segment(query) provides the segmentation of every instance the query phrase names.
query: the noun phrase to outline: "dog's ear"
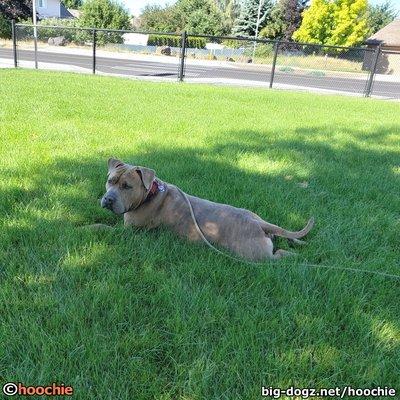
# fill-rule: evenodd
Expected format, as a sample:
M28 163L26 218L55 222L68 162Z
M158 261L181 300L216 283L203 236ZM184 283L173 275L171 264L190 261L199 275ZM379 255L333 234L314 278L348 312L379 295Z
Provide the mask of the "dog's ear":
M136 167L135 169L138 173L141 178L142 181L144 186L145 186L146 190L149 190L154 179L155 175L155 171L152 169L151 169L144 167Z
M114 169L118 167L119 166L124 165L124 162L120 160L113 158L109 158L108 163L108 170Z

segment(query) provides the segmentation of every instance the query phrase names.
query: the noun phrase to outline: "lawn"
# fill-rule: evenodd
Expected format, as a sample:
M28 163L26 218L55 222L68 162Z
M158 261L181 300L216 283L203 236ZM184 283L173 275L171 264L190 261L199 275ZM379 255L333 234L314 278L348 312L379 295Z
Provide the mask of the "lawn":
M310 267L314 264L399 274L400 180L400 104L375 100L268 90L143 82L116 78L4 69L0 73L0 196L0 383L13 380L30 386L56 382L74 386L75 399L240 400L261 398L261 386L331 387L349 385L356 387L390 386L400 390L400 279L359 272ZM211 251L208 247L187 243L166 230L145 231L123 228L121 218L100 208L98 199L103 195L109 155L154 168L161 179L176 184L190 194L251 209L269 221L291 229L300 229L311 215L317 223L297 257L258 265L236 262ZM95 232L80 227L98 222L116 225L113 231Z

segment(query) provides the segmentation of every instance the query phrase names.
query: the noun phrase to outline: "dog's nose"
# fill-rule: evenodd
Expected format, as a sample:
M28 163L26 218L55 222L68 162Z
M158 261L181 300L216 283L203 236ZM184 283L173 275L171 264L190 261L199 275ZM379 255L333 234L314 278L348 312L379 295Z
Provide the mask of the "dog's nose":
M106 195L102 197L101 204L101 205L103 208L112 209L113 204L114 200L111 196Z

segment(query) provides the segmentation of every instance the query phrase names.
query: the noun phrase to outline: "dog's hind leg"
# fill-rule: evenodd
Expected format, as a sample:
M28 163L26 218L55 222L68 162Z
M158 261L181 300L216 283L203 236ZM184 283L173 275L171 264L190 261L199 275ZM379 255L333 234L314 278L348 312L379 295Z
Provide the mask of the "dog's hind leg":
M304 236L311 230L314 224L314 220L312 217L307 224L302 230L293 232L294 231L289 231L276 225L269 223L265 221L260 218L257 222L258 222L260 226L266 234L271 234L289 239L291 239L295 241Z
M292 252L291 252L281 249L279 249L274 252L273 251L273 242L271 238L267 236L264 240L264 244L266 245L265 249L267 254L267 259L277 260L283 257L290 256L294 256L297 254Z

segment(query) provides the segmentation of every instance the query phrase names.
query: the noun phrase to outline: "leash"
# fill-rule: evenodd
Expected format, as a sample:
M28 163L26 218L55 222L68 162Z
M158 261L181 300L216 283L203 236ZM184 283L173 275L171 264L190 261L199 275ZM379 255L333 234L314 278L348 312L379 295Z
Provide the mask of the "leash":
M196 230L205 244L206 244L217 253L221 254L226 257L238 262L242 262L253 265L259 265L262 263L253 262L242 259L239 258L231 255L220 250L211 244L204 235L199 226L196 219L193 208L188 197L187 196L179 187L176 187L176 188L186 201L189 207L190 212L192 220L195 226Z
M251 265L260 265L264 263L260 262L254 262L242 259L231 255L218 249L209 242L203 233L197 222L192 205L187 195L180 188L176 186L176 188L183 197L188 205L193 223L194 223L196 230L205 244L207 244L211 249L220 254L237 262L245 263ZM375 275L380 276L387 278L396 279L400 280L400 275L391 274L384 272L362 269L347 267L333 266L317 264L310 264L306 263L300 265L315 268L319 268L337 270L350 272L357 273L363 273Z

